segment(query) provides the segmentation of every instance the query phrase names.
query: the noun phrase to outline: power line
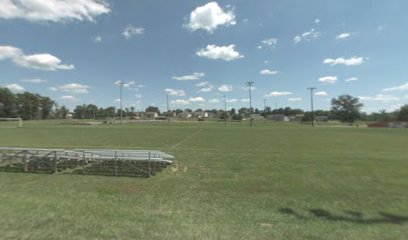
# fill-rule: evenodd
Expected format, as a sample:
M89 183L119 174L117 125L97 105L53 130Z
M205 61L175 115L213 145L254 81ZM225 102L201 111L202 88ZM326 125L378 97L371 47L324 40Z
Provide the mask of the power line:
M311 107L312 121L312 127L315 127L314 114L313 98L313 91L318 88L315 87L310 87L306 89L310 90L311 103Z

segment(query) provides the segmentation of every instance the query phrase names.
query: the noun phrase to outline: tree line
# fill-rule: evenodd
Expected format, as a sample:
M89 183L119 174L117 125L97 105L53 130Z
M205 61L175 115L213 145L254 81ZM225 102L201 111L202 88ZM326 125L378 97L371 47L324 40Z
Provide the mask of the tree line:
M28 92L14 94L7 88L0 88L0 117L7 118L14 118L18 117L25 120L40 119L45 119L49 118L52 111L56 104L53 100L48 97Z
M118 109L113 106L103 108L93 104L85 104L76 106L71 113L66 106L60 106L53 100L49 97L34 93L27 92L14 94L7 88L0 88L0 118L14 118L18 117L25 120L44 119L65 119L70 113L74 119L99 119L114 118L122 115L124 117L133 117L138 115L134 107ZM363 105L358 98L347 95L342 95L331 100L331 110L318 110L314 111L314 116L324 116L331 120L339 120L345 122L351 123L357 120L368 121L408 121L408 104L393 112L387 112L384 110L374 113L368 114L360 111ZM167 112L160 112L159 108L155 106L148 106L144 112L154 112L165 115L178 115L183 112L191 113L194 112L206 112L211 113L221 119L227 119L240 120L244 117L248 117L255 113L264 116L272 114L280 114L286 116L292 116L297 115L302 116L300 121L312 121L312 112L299 109L293 109L289 107L273 109L267 105L264 110L243 107L239 109L232 108L226 111L218 109L214 109L204 110L200 108L195 110L187 108L185 109L174 109Z

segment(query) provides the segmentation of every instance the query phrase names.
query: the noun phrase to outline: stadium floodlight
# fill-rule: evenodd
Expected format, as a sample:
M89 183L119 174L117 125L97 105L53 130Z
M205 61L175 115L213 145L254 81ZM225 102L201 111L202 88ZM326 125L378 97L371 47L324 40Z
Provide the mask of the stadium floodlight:
M312 127L315 127L314 114L313 99L313 91L318 88L315 87L310 87L306 89L310 90L311 100L311 106L312 122Z

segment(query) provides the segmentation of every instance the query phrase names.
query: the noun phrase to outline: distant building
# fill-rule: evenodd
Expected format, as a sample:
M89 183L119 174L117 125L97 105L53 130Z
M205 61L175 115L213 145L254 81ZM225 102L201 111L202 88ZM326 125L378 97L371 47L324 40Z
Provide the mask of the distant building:
M265 118L269 120L278 121L285 121L285 115L283 114L268 114L270 115L266 115Z
M145 117L150 119L154 119L158 117L158 113L156 112L146 112L144 115Z
M329 117L327 116L316 116L315 119L317 122L327 122L329 119Z
M254 120L262 120L265 118L259 114L251 114L251 118Z
M178 114L179 119L180 118L192 118L192 114L193 113L184 111Z
M408 122L380 122L376 123L373 123L368 125L368 127L375 127L392 128L408 128Z

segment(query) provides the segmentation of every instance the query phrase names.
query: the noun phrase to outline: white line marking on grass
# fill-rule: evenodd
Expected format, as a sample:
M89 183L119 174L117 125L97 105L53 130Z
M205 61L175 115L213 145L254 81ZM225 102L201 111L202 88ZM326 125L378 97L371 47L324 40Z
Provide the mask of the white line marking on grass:
M178 147L187 141L191 139L200 133L203 129L202 129L198 130L198 131L194 133L189 136L188 136L184 139L170 147L170 149L174 149Z

